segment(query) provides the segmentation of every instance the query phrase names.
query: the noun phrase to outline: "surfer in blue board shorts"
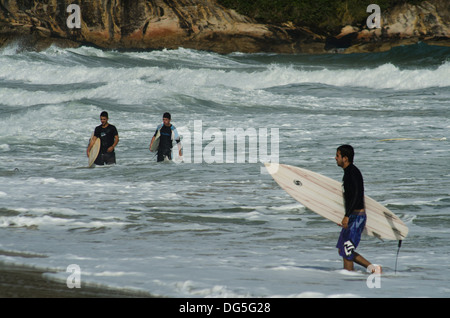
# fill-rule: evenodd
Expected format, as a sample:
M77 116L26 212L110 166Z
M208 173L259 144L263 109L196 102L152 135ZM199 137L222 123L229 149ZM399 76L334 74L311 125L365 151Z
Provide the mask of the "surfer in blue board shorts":
M182 155L182 149L179 135L177 130L174 125L171 124L171 114L166 111L163 115L163 123L158 126L151 141L149 148L151 149L154 141L159 130L160 136L159 146L157 152L157 162L163 162L166 156L168 160L172 160L172 153L173 141L176 141L180 158Z
M381 266L372 264L359 254L355 250L359 244L367 219L365 211L364 192L364 186L362 174L358 168L353 164L354 154L354 148L350 145L343 145L337 148L336 154L336 158L337 165L344 169L343 184L343 191L345 210L345 215L340 225L342 229L336 246L338 249L339 255L343 257L343 261L344 269L351 271L354 269L354 262L366 268L372 273L381 273Z
M117 145L119 141L119 137L118 132L115 126L108 123L109 117L108 113L104 110L100 115L101 124L95 128L94 134L87 149L87 155L89 158L89 153L95 142L99 137L101 141L101 145L99 153L95 161L95 165L108 165L116 163L115 151L114 150Z

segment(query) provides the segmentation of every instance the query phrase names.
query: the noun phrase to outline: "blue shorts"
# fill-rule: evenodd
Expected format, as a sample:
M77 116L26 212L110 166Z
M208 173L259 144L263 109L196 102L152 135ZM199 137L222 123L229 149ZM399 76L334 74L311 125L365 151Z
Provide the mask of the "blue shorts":
M353 214L349 216L348 228L342 229L336 246L339 250L339 255L348 260L352 261L354 258L354 251L359 244L363 230L364 230L367 218L366 213L360 214Z

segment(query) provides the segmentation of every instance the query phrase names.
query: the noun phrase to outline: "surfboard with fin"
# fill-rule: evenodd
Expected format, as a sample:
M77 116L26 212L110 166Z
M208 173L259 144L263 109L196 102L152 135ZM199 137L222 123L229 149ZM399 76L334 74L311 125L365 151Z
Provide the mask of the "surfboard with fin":
M266 163L265 165L268 171L274 179L289 195L309 209L337 224L340 224L345 214L345 210L343 197L342 184L337 181L325 176L308 170L288 165L273 163ZM402 241L408 235L408 228L396 215L381 204L366 195L365 200L367 220L365 230L366 234L383 239Z

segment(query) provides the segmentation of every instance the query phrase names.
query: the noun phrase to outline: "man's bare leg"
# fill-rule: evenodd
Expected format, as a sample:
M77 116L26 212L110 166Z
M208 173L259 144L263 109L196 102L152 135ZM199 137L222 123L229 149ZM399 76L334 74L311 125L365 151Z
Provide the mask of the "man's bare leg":
M355 252L354 251L355 256L353 261L360 265L366 268L370 265L372 264L359 254Z
M376 273L376 271L379 275L382 271L382 270L381 266L377 265L375 266L358 253L354 252L355 255L354 260L357 264L362 266L369 270L371 271L369 272ZM345 259L344 260L344 269L346 269L352 271L354 267L353 265L353 261L349 261Z
M354 270L354 262L346 259L344 257L343 259L343 265L345 270L352 271Z

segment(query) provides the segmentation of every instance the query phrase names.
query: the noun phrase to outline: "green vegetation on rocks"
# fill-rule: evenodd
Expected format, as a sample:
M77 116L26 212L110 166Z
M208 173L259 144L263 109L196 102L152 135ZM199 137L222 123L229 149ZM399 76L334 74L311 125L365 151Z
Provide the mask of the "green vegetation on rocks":
M315 31L335 32L345 25L351 25L360 26L364 25L369 14L366 11L368 5L373 4L379 5L382 12L391 8L405 3L416 4L423 2L423 0L217 0L222 6L236 10L239 13L250 17L263 24L279 24L291 22L296 25L302 26L306 26Z

